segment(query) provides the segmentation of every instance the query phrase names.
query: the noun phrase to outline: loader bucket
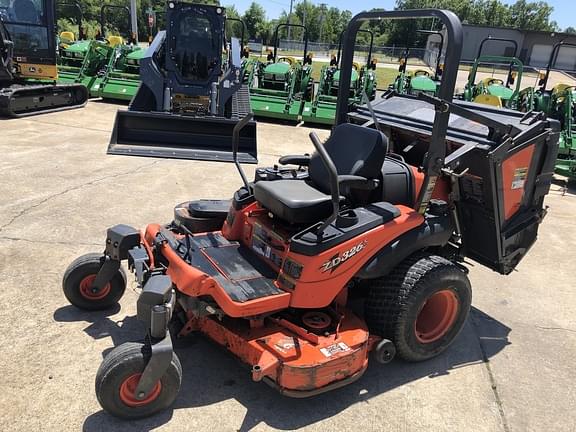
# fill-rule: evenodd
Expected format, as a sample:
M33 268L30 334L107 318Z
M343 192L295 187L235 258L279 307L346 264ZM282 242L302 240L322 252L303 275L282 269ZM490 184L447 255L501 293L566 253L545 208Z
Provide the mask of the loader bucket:
M232 147L232 130L239 120L235 118L214 117L210 116L202 117L195 117L171 113L127 111L118 111L116 117L113 131L107 154L141 156L225 162L233 162ZM238 162L257 164L256 126L255 121L251 121L241 130L238 154Z

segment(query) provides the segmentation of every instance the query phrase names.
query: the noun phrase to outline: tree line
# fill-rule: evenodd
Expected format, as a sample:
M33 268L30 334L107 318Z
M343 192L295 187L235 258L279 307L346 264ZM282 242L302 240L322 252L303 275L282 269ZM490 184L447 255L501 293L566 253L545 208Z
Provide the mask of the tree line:
M561 31L556 22L551 19L553 8L544 1L534 1L518 0L512 4L506 4L499 0L397 0L394 8L399 10L429 8L439 8L451 10L465 23L471 24L514 28L522 30ZM248 9L241 15L233 5L226 6L228 17L240 18L246 23L248 39L256 39L268 44L273 42L274 30L279 23L289 22L307 26L309 41L337 44L341 33L346 27L352 16L352 12L323 4L316 4L302 0L295 3L291 16L284 10L279 17L269 19L264 8L258 2L252 2ZM417 46L423 44L426 36L418 33L416 29L440 29L440 23L436 20L429 20L384 21L368 23L364 27L373 31L376 45ZM102 4L129 5L128 0L81 0L84 32L91 38L99 31L100 8ZM138 0L139 10L139 30L140 40L145 40L149 32L148 23L148 11L153 10L158 11L158 27L163 29L163 3L152 0ZM60 3L57 8L59 30L75 30L77 25L73 9ZM129 16L119 12L106 15L107 28L128 35L130 30ZM298 28L291 28L290 39L298 40L302 39L302 30ZM358 38L360 43L367 41L368 34L359 33ZM228 30L240 36L238 25L234 24ZM219 4L218 0L199 0L198 3ZM284 28L279 37L287 39L288 33ZM576 33L576 29L569 27L564 31Z

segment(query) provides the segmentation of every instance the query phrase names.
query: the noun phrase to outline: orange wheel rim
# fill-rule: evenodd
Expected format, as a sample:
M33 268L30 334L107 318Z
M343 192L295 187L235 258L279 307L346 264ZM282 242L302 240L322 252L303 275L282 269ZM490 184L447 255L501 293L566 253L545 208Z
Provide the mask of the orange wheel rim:
M123 403L130 407L137 407L149 404L150 403L157 399L161 392L162 386L160 381L158 381L147 397L143 399L139 400L136 397L135 392L141 376L141 372L130 376L123 381L120 387L120 398Z
M106 297L110 292L111 288L110 283L107 283L102 289L97 292L92 292L92 286L96 278L96 274L85 276L81 281L79 285L80 290L80 294L85 298L89 300L100 300Z
M417 315L415 326L416 339L421 343L431 343L436 341L443 337L452 327L458 314L459 306L459 302L455 294L452 290L446 289L435 293L427 299Z

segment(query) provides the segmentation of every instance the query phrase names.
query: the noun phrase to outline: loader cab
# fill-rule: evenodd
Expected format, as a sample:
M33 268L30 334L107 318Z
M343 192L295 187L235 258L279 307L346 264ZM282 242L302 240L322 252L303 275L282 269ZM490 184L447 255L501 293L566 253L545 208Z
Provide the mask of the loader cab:
M168 8L168 55L167 60L173 63L175 71L184 82L203 83L216 80L221 73L222 55L224 44L224 22L223 9L205 7L201 5L182 5L178 13L173 13L173 8Z
M53 31L55 20L53 8L48 0L0 0L0 13L3 24L8 32L13 43L13 59L17 70L22 78L43 79L54 79L57 75L55 66L51 67L56 64L56 43Z

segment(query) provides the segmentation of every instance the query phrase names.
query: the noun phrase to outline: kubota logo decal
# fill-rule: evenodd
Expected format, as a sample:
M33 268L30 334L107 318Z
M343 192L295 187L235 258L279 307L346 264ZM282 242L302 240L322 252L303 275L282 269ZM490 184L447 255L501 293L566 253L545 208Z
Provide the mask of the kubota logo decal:
M348 260L357 254L364 249L367 243L367 239L363 241L350 249L345 251L341 254L337 254L324 263L321 267L321 272L325 272L329 270L332 274L340 265Z

